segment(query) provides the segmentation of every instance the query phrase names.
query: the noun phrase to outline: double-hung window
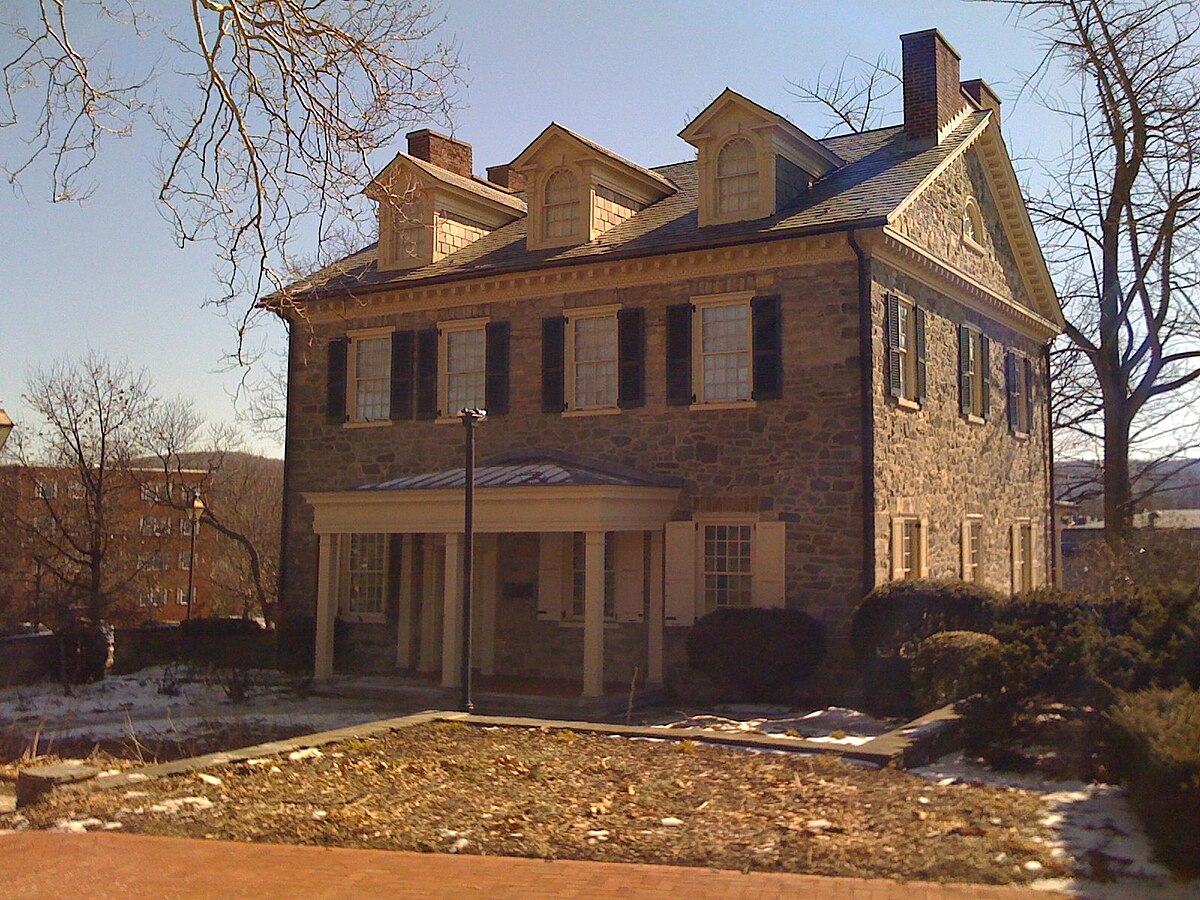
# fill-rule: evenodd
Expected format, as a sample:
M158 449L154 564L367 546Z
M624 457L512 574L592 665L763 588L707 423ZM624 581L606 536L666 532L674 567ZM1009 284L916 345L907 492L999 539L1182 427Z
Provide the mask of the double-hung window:
M579 228L580 193L578 179L569 169L560 169L549 176L544 187L544 225L545 237L551 239L567 238L575 235Z
M926 315L924 309L890 293L886 300L887 378L888 394L905 405L922 404L926 396Z
M748 138L736 137L723 146L718 155L716 169L717 205L718 214L735 213L753 209L758 206L759 192L758 161L755 146Z
M693 345L697 348L694 357L694 380L697 403L724 403L750 401L752 391L752 359L750 294L696 300L695 307Z
M439 391L440 400L439 407L444 417L456 417L463 408L486 408L486 323L482 320L470 320L462 322L440 323L439 328L441 346L439 356L441 363Z
M1033 532L1032 523L1028 520L1018 520L1011 529L1012 581L1012 592L1016 593L1028 591L1033 588Z
M567 328L567 409L572 410L616 409L618 403L618 329L616 308L606 307L580 310L568 310L566 314Z
M703 553L702 566L703 611L708 612L724 607L748 607L753 603L751 550L753 530L752 524L729 524L707 523L703 525L702 546Z
M962 580L970 582L981 582L983 578L982 560L983 556L983 521L981 516L971 515L964 519L962 529L962 549L961 558Z
M583 620L585 612L586 571L585 566L586 535L582 532L574 532L572 546L571 613L568 619ZM604 542L604 597L603 606L605 620L615 621L616 615L615 599L616 591L616 572L615 567L616 545L616 533L606 531Z
M372 421L387 420L390 414L391 343L390 334L352 337L350 347L350 373L349 396L351 407L350 418L360 421Z
M343 608L346 613L365 619L382 619L385 612L385 598L387 563L387 534L351 534L346 542L345 561L345 572L343 580Z
M1008 400L1008 410L1010 430L1021 437L1030 434L1033 428L1033 393L1032 389L1033 373L1032 362L1028 356L1014 351L1009 351L1006 356L1006 373Z
M959 329L959 367L960 413L970 420L977 420L981 422L987 418L990 401L990 340L979 331L969 326L961 325Z
M927 573L927 524L920 518L913 516L901 516L893 519L892 546L892 580L916 579L926 577Z

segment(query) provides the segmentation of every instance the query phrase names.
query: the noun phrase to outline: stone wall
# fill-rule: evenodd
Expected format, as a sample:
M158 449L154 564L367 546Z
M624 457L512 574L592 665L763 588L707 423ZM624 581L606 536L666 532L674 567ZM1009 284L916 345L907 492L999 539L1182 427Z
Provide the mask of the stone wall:
M855 262L847 249L845 260L764 270L750 275L688 278L684 266L678 279L654 286L572 292L549 297L380 316L358 316L341 326L298 326L293 330L287 456L289 468L284 608L311 615L314 606L317 551L310 509L299 493L345 489L390 478L461 465L461 426L422 421L400 421L373 427L330 425L325 417L326 343L350 327L425 328L443 320L485 315L511 323L510 414L493 417L478 434L479 459L504 452L544 449L567 451L661 475L684 478L675 518L687 519L695 512L756 512L762 520L787 521L786 602L832 624L843 622L861 594L863 515L857 277ZM665 309L695 296L744 290L782 296L785 359L783 398L736 409L700 410L667 406L665 398ZM612 415L569 416L541 411L541 319L569 308L614 303L646 309L646 406ZM580 629L530 621L532 600L512 599L511 614L498 615L497 673L517 669L528 656L556 646L555 659L530 664L549 673L570 659L572 678L578 674ZM341 628L335 666L356 656L355 665L385 666L396 623L390 612L386 625ZM606 676L623 680L630 665L645 659L645 625L606 629ZM517 645L517 630L530 636Z

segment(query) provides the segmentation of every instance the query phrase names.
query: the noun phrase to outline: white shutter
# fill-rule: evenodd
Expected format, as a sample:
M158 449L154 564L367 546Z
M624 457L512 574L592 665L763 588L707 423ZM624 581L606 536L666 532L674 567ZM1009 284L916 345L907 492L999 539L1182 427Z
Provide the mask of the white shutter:
M919 528L919 567L918 574L921 579L929 578L928 530L929 532L929 522L927 518L921 518Z
M901 580L905 574L903 568L903 542L904 520L898 517L893 517L891 525L891 580Z
M615 574L616 578L615 593L615 612L618 621L635 623L644 621L644 589L645 543L644 532L617 532L615 538Z
M564 557L564 543L567 536L562 533L541 533L540 537L539 550L538 599L537 619L544 621L561 621L563 613Z
M961 521L960 532L960 578L964 580L969 580L970 561L971 519L965 518Z
M785 606L785 564L786 522L760 522L754 526L752 549L752 581L753 605L757 607L770 607L781 608Z
M668 522L665 527L665 625L670 626L692 625L696 617L697 601L696 522Z
M1020 589L1020 582L1018 562L1019 552L1019 534L1017 524L1012 524L1009 529L1010 569L1010 592L1014 594L1018 593Z

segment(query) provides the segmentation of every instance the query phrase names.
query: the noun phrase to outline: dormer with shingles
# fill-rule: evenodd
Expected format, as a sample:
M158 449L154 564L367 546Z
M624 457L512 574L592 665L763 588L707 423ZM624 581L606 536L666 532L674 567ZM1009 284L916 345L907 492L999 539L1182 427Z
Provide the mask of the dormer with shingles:
M518 196L474 177L471 171L471 146L427 129L408 134L409 153L399 153L370 184L364 193L379 204L378 266L381 271L404 271L424 267L446 257L525 214L525 203Z
M727 88L680 133L680 137L695 147L698 153L699 183L699 223L701 227L770 217L786 207L816 181L846 163L825 146L779 115Z
M529 214L526 248L534 250L574 246L590 242L648 206L677 191L675 185L662 175L633 163L556 123L551 123L508 167L525 179Z

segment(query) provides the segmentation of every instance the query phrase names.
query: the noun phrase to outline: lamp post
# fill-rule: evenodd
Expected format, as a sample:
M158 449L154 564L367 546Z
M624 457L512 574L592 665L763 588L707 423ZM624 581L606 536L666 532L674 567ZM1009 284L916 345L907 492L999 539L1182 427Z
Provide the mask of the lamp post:
M471 693L472 661L472 605L474 513L475 447L475 428L487 418L486 410L478 408L463 408L459 413L465 427L464 466L465 479L463 578L461 683L462 689L461 711L468 713L474 711Z
M2 450L10 434L14 428L14 423L1 406L0 409L0 450Z
M205 507L201 498L197 492L193 497L191 506L188 510L188 515L191 522L190 549L186 619L191 620L194 594L194 575L196 559L196 540L201 520Z

